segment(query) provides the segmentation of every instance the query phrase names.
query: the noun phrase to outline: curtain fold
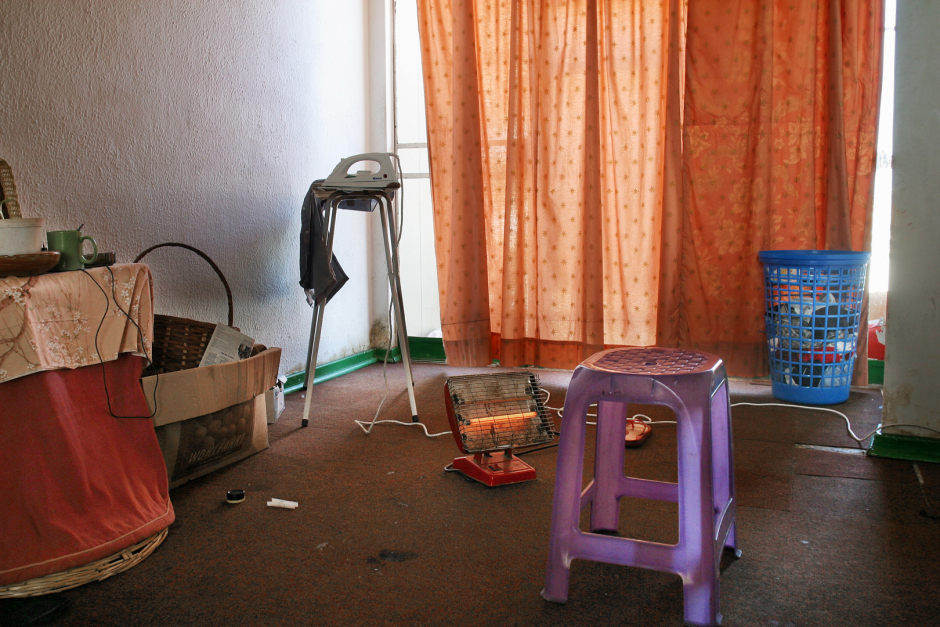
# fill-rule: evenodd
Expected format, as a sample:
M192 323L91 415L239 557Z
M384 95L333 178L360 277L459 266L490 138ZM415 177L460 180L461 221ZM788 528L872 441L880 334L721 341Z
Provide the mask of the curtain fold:
M520 0L513 2L417 0L422 45L443 336L449 364L483 365L498 357L503 364L570 368L605 346L654 345L700 348L724 358L732 374L753 376L767 373L759 250L786 248L869 249L883 0L844 0L837 2L732 0L727 2L612 0Z
M507 94L495 91L493 86L508 69L508 43L505 36L495 32L485 45L478 45L476 7L474 2L419 2L419 18L428 124L428 137L434 211L435 240L444 342L449 361L463 366L491 363L491 317L497 310L490 304L491 280L500 282L499 273L490 273L488 259L501 247L502 229L497 227L501 213L501 199L494 201L497 185L492 182L505 180L505 159L499 160L498 150L505 136ZM502 4L490 5L486 24L509 22ZM490 72L477 71L481 66Z

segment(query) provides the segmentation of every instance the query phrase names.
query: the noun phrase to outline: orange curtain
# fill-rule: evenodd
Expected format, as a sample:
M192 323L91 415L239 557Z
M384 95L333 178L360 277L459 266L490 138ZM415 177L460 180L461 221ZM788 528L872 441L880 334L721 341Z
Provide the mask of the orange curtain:
M733 2L689 2L688 18L683 0L519 0L512 2L418 0L423 56L443 336L449 364L482 365L498 357L504 365L570 367L605 346L654 344L703 348L724 357L734 374L760 374L766 369L758 249L867 246L874 153L875 110L879 72L881 0L845 1L834 10L839 20L809 2L789 2L786 9L752 0Z

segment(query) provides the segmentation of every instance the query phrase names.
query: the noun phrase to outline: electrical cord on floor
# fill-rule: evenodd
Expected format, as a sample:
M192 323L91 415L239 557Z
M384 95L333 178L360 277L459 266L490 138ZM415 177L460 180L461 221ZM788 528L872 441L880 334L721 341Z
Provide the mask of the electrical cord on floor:
M83 268L81 270L103 294L106 300L106 304L103 317L100 321L95 333L94 343L101 367L104 387L109 412L112 417L125 419L134 418L153 418L158 411L156 393L159 382L159 373L155 380L153 398L154 410L149 416L123 416L115 414L112 407L108 387L105 364L99 348L98 341L100 330L107 317L110 304L113 300L116 307L134 326L137 330L140 341L140 345L143 349L149 367L153 365L152 357L147 354L145 341L140 327L127 311L121 308L117 301L114 275L110 267L105 266L111 278L111 299L100 284Z
M354 421L367 435L371 434L372 428L377 424L396 424L406 426L420 426L423 430L426 437L433 438L450 434L450 431L433 434L429 433L426 425L420 422L406 422L394 420L377 420L389 393L389 386L387 378L387 366L392 346L392 315L394 300L389 305L388 315L389 325L389 337L383 364L383 377L385 392L373 418L370 422L356 420ZM397 258L397 252L403 233L403 204L404 189L402 186L399 190L399 203L400 208L397 233L391 233L392 244L395 249L395 258ZM401 163L397 154L391 153L397 167L399 178L402 177Z
M859 445L870 437L886 428L899 427L916 427L939 433L940 431L927 426L912 424L901 424L881 425L864 436L857 436L853 430L849 419L845 414L836 410L824 407L811 406L782 403L757 403L740 402L731 404L731 407L744 406L754 406L758 407L769 406L773 406L804 409L820 411L836 414L844 419L847 431L850 437L858 443Z
M655 421L647 415L637 413L633 417L629 419L646 423L647 425L668 424L676 424L676 421ZM559 419L563 419L563 408L550 407L546 404L550 398L550 391L543 389L540 390L546 394L544 401L546 408L556 413ZM597 417L596 413L588 412L586 415L590 417ZM596 422L587 421L586 424L596 426Z
M389 386L387 378L387 365L391 350L392 335L390 329L388 345L383 363L383 377L385 388L385 392L373 418L370 422L355 420L354 422L361 427L367 435L371 434L372 428L377 424L396 424L406 426L419 426L423 429L425 436L432 438L450 434L450 431L433 434L429 433L427 427L423 423L417 422L406 422L394 420L378 420L378 417L389 393ZM392 305L390 305L389 312L389 320L391 320L391 313Z
M374 416L371 422L367 423L363 421L355 420L354 422L360 426L368 436L376 423L377 419L389 393L389 386L387 378L387 369L388 359L390 355L392 338L391 329L391 324L389 327L389 335L388 344L383 362L383 378L385 391ZM391 315L392 303L390 303L388 316L391 323ZM401 424L407 424L400 421L392 421ZM368 428L366 428L365 424L368 424ZM385 421L378 421L384 423Z
M520 456L544 450L558 447L558 443L549 444L528 449L521 451L513 451L514 455ZM555 433L556 437L561 434Z
M887 428L910 427L925 429L940 434L940 430L935 429L921 425L905 423L901 424L881 425L864 436L857 436L851 426L849 418L841 412L831 408L782 403L759 403L739 402L733 403L729 407L746 406L774 406L822 411L832 413L842 417L845 422L847 431L850 437L860 445L873 435ZM637 414L631 419L642 421L649 425L660 424L676 424L676 421L654 421L642 414ZM546 408L556 412L560 420L563 414L563 408L556 408L547 406L547 402L551 394L546 389ZM587 415L596 417L596 413L588 413ZM586 422L590 425L596 425L596 422Z
M385 402L389 393L389 387L387 379L387 365L388 359L391 349L391 333L390 335L389 344L383 364L383 377L385 385L385 393L377 409L372 421L368 422L356 420L354 422L361 427L367 435L371 434L372 428L377 424L396 424L406 426L420 426L423 430L426 437L433 438L451 434L451 431L442 432L434 434L429 433L426 425L420 422L407 422L395 420L377 420L380 413L381 409Z

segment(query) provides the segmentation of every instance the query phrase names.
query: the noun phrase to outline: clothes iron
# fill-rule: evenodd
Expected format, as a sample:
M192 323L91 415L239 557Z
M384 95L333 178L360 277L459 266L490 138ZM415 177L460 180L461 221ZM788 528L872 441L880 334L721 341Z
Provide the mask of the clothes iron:
M400 176L392 161L393 154L387 153L364 153L342 159L331 174L326 178L321 186L324 189L349 191L360 190L384 190L390 187L396 188L400 186ZM348 173L352 166L362 162L378 165L378 170L357 170L355 174Z

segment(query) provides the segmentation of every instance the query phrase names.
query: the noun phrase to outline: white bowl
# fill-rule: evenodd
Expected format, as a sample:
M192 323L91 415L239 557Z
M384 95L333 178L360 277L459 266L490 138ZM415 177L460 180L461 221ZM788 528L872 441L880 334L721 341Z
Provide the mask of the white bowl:
M33 254L41 251L44 222L44 218L12 218L8 219L0 219L0 255L6 255Z

